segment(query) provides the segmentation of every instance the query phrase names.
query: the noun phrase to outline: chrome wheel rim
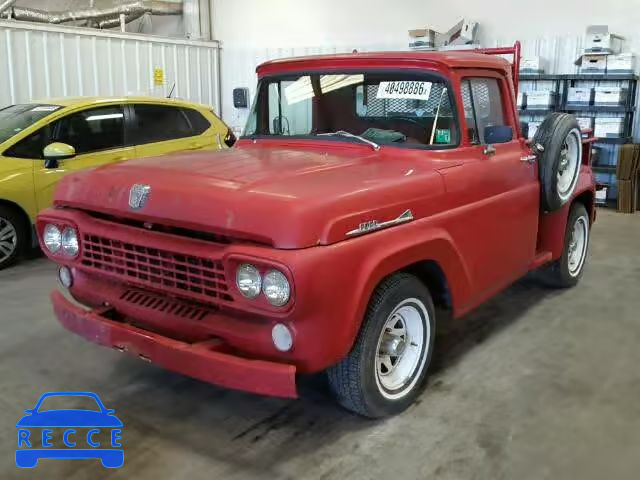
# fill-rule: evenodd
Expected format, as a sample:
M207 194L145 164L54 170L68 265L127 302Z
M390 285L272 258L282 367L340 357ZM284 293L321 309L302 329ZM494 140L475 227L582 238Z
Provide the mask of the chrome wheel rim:
M17 247L17 232L14 226L9 220L0 217L0 263L2 263L13 255Z
M430 346L431 330L428 311L422 301L414 298L405 300L396 306L386 320L381 332L377 345L375 363L375 373L376 383L380 392L385 398L393 400L401 398L410 392L417 382L423 370L428 356L426 350Z
M578 177L578 171L581 163L582 149L581 136L579 130L575 129L569 132L563 143L560 155L560 161L557 174L557 186L558 194L561 200L565 201L569 199L573 192L577 183Z
M571 232L568 249L568 266L569 274L573 277L577 277L580 273L584 264L588 247L589 221L587 217L583 216L576 219Z

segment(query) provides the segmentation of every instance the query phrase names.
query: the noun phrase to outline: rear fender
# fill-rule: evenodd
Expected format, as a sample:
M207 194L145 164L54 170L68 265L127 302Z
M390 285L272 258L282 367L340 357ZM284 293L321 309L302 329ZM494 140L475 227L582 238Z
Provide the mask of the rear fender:
M541 214L540 219L538 238L538 252L552 252L552 259L556 260L561 257L564 248L565 236L568 218L571 207L577 201L585 204L592 223L595 221L595 204L594 200L595 194L594 185L591 179L591 175L587 175L582 173L573 200L562 207L561 209L551 213Z

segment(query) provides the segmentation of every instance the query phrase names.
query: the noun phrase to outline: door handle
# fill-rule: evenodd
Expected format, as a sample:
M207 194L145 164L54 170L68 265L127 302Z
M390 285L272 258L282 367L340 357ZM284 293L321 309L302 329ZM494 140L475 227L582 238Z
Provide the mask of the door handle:
M533 163L537 160L537 156L533 154L529 154L531 155L527 155L520 158L522 162Z
M496 148L491 144L487 144L489 145L486 145L483 151L483 154L486 155L494 155L496 152Z

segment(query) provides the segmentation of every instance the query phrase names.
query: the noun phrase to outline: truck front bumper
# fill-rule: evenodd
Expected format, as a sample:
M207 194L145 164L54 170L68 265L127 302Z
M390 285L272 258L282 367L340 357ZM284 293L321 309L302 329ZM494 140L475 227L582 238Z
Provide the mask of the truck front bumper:
M216 339L193 343L184 342L125 323L109 319L97 312L84 310L68 300L58 291L53 291L51 297L55 314L64 327L91 342L104 346L128 352L170 370L210 383L229 388L265 395L290 398L297 398L296 378L296 367L292 365L244 358L220 351L224 348L224 344Z

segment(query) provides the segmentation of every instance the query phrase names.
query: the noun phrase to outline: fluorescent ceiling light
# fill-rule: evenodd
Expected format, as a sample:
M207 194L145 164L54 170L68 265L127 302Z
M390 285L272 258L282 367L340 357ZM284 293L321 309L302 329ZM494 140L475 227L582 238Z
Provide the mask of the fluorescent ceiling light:
M306 76L300 78L285 88L285 96L289 105L301 102L315 96L310 77ZM341 75L323 75L320 79L320 86L323 94L351 85L364 82L364 74L349 75L343 74Z
M103 120L114 119L123 118L123 113L115 113L115 114L93 115L86 118L86 121L92 121Z

